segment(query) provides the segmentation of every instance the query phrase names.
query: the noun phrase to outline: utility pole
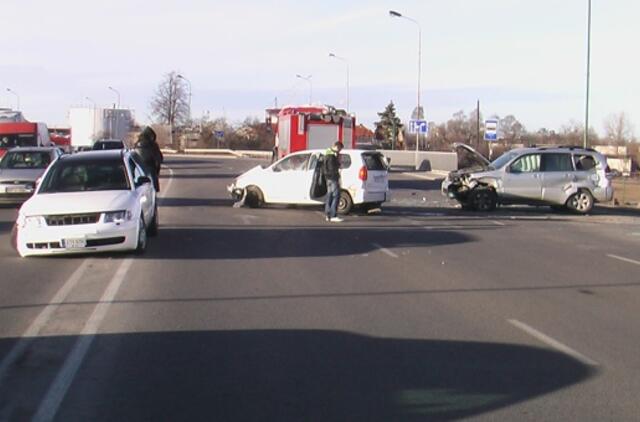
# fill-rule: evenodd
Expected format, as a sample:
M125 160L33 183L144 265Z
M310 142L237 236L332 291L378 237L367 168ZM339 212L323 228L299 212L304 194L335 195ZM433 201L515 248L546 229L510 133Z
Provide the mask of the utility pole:
M584 148L587 148L589 144L589 112L590 90L590 72L591 50L591 24L592 8L592 4L591 0L588 0L588 12L587 45L587 60L586 83L586 96L585 117L584 140L583 144Z
M477 109L476 107L477 115L477 140L476 149L479 149L480 145L480 101L478 98L477 103Z

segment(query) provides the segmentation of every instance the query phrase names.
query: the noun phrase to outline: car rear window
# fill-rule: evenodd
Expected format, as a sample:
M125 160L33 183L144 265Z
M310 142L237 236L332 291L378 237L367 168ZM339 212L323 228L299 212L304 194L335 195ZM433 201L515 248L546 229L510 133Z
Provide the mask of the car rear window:
M13 151L15 152L10 152L4 157L0 163L0 168L7 169L44 169L51 163L51 157L49 152L37 151L39 152L27 151Z
M125 190L129 190L129 185L125 167L123 161L119 160L100 160L90 161L58 161L48 173L43 182L39 193L75 192L84 191Z
M378 153L373 154L362 154L362 158L365 166L366 166L367 170L378 171L382 171L387 170L387 165L383 156Z

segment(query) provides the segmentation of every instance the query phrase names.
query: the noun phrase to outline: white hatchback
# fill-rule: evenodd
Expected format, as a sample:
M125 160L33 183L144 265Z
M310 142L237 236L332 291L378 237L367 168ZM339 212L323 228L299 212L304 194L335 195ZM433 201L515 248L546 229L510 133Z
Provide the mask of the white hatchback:
M325 150L307 150L293 153L266 167L258 166L237 177L228 189L235 201L244 198L245 203L252 207L258 207L264 204L298 204L305 205L322 204L326 193L326 185L321 171ZM364 150L345 150L340 151L341 192L338 207L339 214L348 214L356 204L366 209L379 207L389 199L388 174L388 161L380 152Z
M144 172L133 153L125 150L112 150L81 153L62 156L47 169L34 195L21 206L16 224L16 248L21 256L124 250L144 251L147 243L147 234L152 235L157 231L157 217L156 194L151 178Z

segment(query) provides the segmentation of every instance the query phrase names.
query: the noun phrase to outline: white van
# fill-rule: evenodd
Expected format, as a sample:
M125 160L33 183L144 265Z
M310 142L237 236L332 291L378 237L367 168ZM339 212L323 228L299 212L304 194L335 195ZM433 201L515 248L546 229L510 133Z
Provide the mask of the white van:
M326 193L326 185L321 171L325 150L306 150L291 154L265 168L258 166L239 176L227 189L235 200L243 199L249 207L259 207L265 204L323 204ZM341 167L341 190L338 213L347 214L357 205L365 209L377 208L389 199L388 174L388 161L379 151L351 150L343 149L339 156Z

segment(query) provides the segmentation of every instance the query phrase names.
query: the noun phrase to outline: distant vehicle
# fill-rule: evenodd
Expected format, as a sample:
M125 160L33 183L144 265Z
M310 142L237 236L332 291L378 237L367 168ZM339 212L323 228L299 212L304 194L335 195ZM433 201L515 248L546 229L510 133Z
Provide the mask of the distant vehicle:
M151 179L135 161L128 150L114 151L98 151L62 156L47 169L34 195L21 206L16 224L16 246L20 256L78 253L124 250L134 250L141 254L146 248L148 235L154 235L158 230L156 195Z
M244 198L245 203L252 207L259 207L265 204L322 204L326 193L326 185L320 182L324 150L309 150L293 153L265 168L258 166L239 176L228 189L234 199L238 200ZM341 167L341 191L338 212L347 215L356 204L366 209L376 208L389 199L388 176L388 162L381 153L373 151L343 149L339 156Z
M20 203L25 201L32 195L35 190L37 181L43 174L48 166L63 154L58 147L44 147L42 148L15 148L8 151L4 156L0 162L0 203Z
M95 142L91 150L113 150L124 149L127 147L122 140L116 139L102 139Z
M461 144L455 144L456 148L470 155L469 167L450 173L442 184L442 194L459 201L463 208L485 211L491 211L499 204L549 205L555 208L566 208L576 213L585 214L590 212L595 202L610 201L613 196L612 177L605 157L594 150L577 147L531 148L521 148L508 151L491 163L471 147Z
M52 146L53 144L49 136L48 129L44 123L35 123L24 121L20 122L0 122L0 158L10 149L17 147L27 147Z

